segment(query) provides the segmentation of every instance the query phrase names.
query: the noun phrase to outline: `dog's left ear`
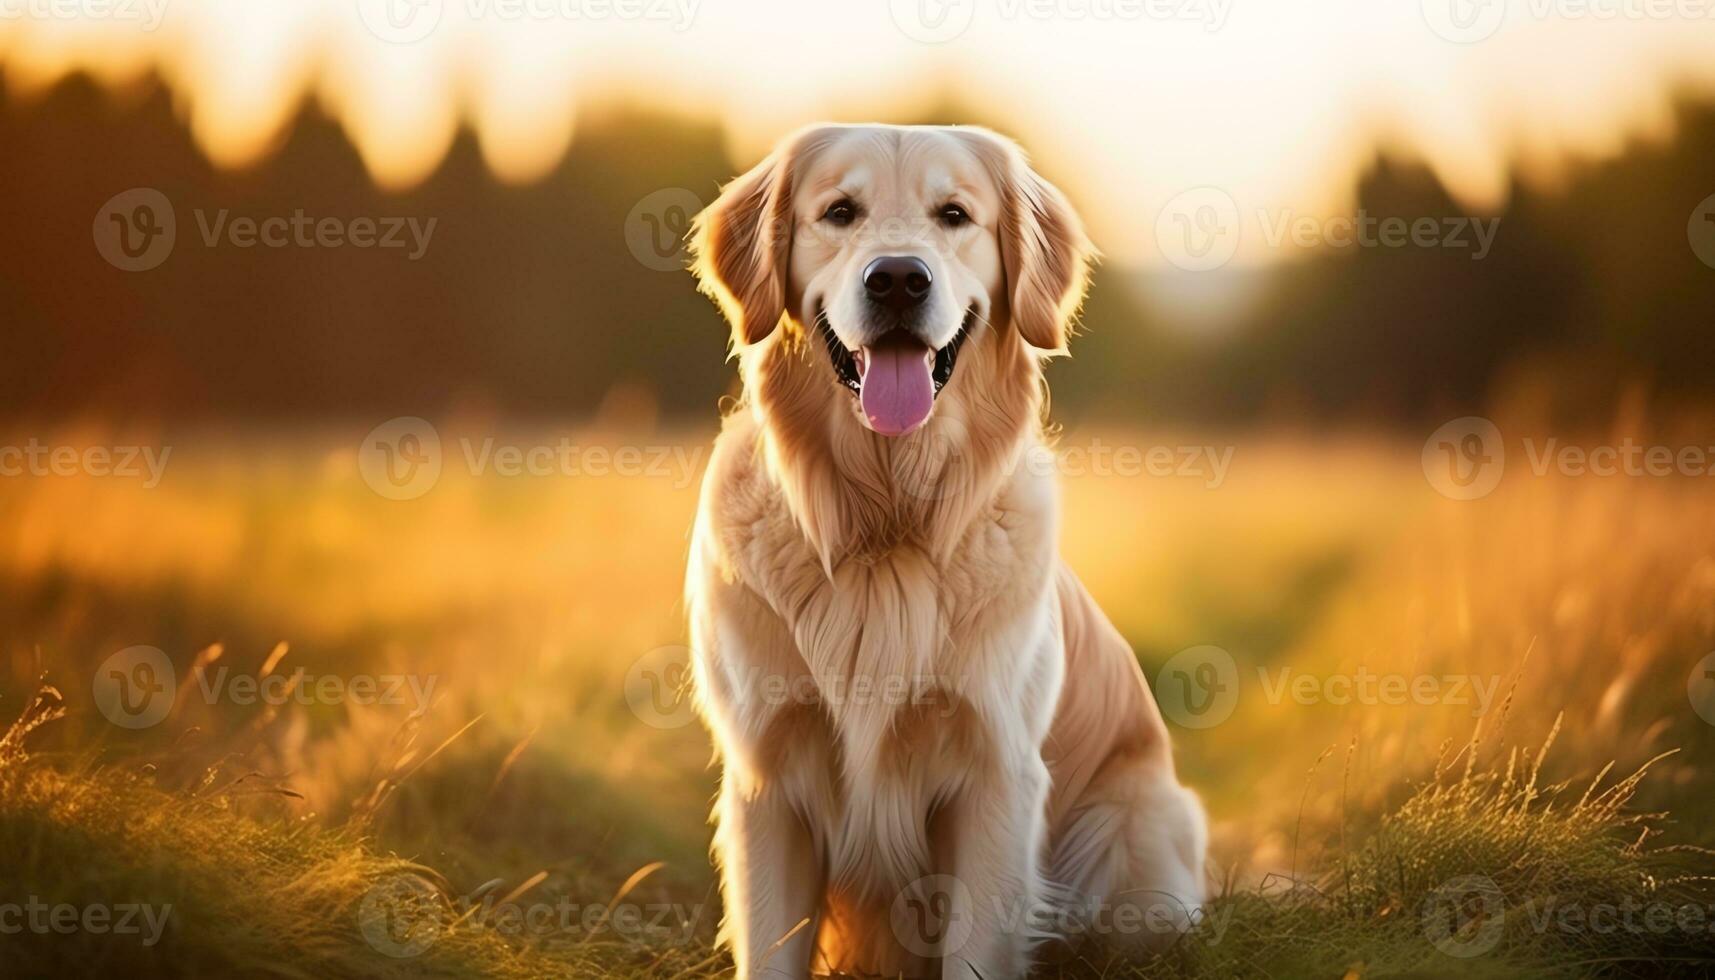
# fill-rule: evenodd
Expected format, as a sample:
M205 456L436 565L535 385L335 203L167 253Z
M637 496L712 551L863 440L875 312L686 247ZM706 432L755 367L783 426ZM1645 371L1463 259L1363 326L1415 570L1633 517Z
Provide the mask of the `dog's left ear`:
M789 143L725 186L718 198L695 218L690 245L694 260L691 271L698 277L701 290L715 299L732 326L734 346L748 346L762 341L775 330L785 310L785 297L792 228L791 185L794 152Z
M1008 139L983 130L971 130L971 138L1001 190L1003 212L999 221L999 234L1012 322L1028 345L1052 353L1065 353L1073 318L1086 294L1091 266L1097 253L1085 234L1080 220L1062 193L1032 169L1021 150Z

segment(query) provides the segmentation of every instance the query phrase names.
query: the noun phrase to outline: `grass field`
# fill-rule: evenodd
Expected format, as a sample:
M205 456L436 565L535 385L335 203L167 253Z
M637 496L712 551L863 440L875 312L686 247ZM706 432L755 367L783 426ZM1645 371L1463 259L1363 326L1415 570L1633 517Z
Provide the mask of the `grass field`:
M602 432L493 434L497 445L642 446L645 464L632 475L473 474L458 429L443 430L445 472L426 495L398 501L371 491L352 434L196 434L177 440L159 487L117 477L39 475L0 479L0 712L23 719L0 746L0 907L42 905L47 926L0 935L0 956L21 976L117 969L144 976L627 976L689 980L731 973L711 942L720 914L706 855L714 772L706 733L640 696L640 680L684 642L679 587L704 432L632 438ZM1715 964L1715 778L1715 498L1709 478L1535 475L1521 463L1481 500L1449 500L1426 481L1417 445L1377 438L1068 431L1065 552L1136 649L1174 730L1182 775L1210 807L1221 893L1202 928L1157 962L1119 963L1090 943L1044 970L1065 976L1432 976L1705 975ZM164 675L137 673L138 646L159 649L173 671L166 715L135 729L110 721L114 680L168 685ZM159 925L137 933L53 923L52 906L143 908ZM1138 471L1113 450L1211 446L1185 473ZM40 437L70 446L140 440L81 429Z

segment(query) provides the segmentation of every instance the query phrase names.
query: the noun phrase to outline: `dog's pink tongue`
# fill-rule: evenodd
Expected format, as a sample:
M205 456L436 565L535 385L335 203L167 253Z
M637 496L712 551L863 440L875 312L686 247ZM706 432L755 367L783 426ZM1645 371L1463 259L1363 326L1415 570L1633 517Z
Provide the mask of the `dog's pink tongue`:
M934 397L930 358L926 347L914 344L887 343L864 349L861 390L861 406L872 428L883 436L905 435L923 424L932 409Z

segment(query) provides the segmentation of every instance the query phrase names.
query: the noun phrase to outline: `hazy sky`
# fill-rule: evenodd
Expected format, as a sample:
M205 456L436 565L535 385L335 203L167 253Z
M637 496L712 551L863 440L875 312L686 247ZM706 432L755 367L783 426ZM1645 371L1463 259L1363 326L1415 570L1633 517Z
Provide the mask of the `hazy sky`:
M1000 119L1075 196L1104 250L1120 261L1159 260L1175 223L1218 212L1260 229L1348 208L1351 178L1377 137L1408 145L1431 162L1462 200L1482 208L1497 205L1505 163L1522 159L1548 180L1564 159L1612 153L1631 135L1668 136L1668 98L1676 86L1715 91L1715 0L851 0L90 0L0 0L0 57L13 90L30 91L80 66L116 82L155 66L169 79L198 144L219 163L239 165L262 153L307 88L344 124L378 182L406 187L434 170L463 118L475 126L487 161L503 179L528 180L549 170L567 147L577 104L614 96L722 118L731 128L734 155L748 162L789 128L820 118L859 120L952 93ZM1254 232L1243 239L1239 261L1267 261L1283 252Z

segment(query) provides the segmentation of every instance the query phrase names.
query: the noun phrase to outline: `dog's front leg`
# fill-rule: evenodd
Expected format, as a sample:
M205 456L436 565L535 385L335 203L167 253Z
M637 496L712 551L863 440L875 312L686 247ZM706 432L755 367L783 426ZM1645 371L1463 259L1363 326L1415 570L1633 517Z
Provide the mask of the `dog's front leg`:
M1046 896L1040 869L1045 836L1045 807L1050 784L1048 771L1037 753L1030 752L997 767L991 778L973 780L953 812L955 828L953 917L943 961L943 980L1017 980L1028 972L1032 942L1031 923L1040 920Z
M739 980L803 980L808 977L815 939L822 882L810 835L776 785L745 785L748 781L729 771L723 778L719 804L719 843L728 931Z

